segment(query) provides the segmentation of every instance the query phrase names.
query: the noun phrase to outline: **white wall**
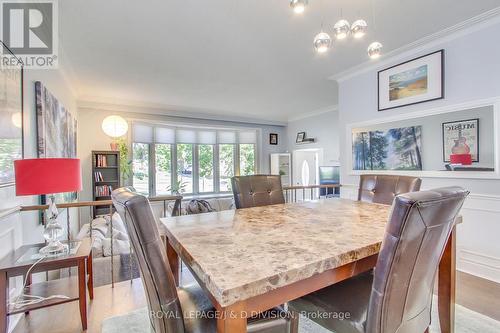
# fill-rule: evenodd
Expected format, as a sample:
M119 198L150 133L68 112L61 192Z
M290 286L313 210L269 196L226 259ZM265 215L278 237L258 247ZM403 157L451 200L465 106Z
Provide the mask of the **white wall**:
M354 196L359 179L346 168L347 157L351 156L351 147L346 144L346 125L376 119L443 106L449 106L481 99L500 96L500 85L498 81L500 74L500 44L494 42L500 34L500 18L495 21L484 24L479 31L477 27L467 32L461 32L413 54L407 54L383 61L378 68L372 68L339 80L339 108L341 172L341 183L346 186L342 191L344 196ZM447 179L435 178L424 178L422 188L427 189L441 186L460 185L472 192L463 211L465 221L458 229L458 268L462 270L500 282L500 244L497 236L500 232L500 180ZM387 67L439 49L445 49L445 99L381 112L377 112L377 71Z
M287 149L291 152L296 149L323 148L323 165L333 165L339 161L339 126L338 128L339 119L338 118L339 114L337 110L333 110L331 111L292 121L288 123L287 129L288 145ZM317 139L316 143L306 144L296 144L296 136L298 132L306 132L307 137L312 137Z
M40 226L38 216L34 213L13 211L13 208L22 205L29 205L38 204L38 197L34 196L24 197L16 197L14 185L9 187L0 188L0 211L6 212L12 212L8 214L0 214L0 257L1 257L23 244L29 244L43 241L43 226ZM34 81L41 81L63 104L69 110L76 116L76 101L72 92L69 87L60 70L24 70L24 117L23 121L24 131L24 158L37 158L36 138L37 136L36 121L35 92ZM13 288L17 285L12 283L10 293L16 292ZM11 319L11 329L17 321ZM73 214L75 221L76 216Z

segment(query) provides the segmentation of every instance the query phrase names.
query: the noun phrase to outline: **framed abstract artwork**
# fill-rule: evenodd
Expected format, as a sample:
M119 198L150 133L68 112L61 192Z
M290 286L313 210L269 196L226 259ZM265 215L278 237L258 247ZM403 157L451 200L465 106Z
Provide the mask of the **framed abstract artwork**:
M408 61L385 69L378 72L378 110L380 111L436 100L444 98L444 50L440 50Z
M77 120L41 82L37 81L35 84L35 94L37 118L37 145L39 158L77 158ZM76 200L78 194L74 193L65 193L57 196L56 199L59 202L70 202ZM42 196L41 202L44 203L44 197Z
M13 185L15 180L14 169L14 160L23 158L23 68L22 63L19 59L18 64L14 64L10 61L8 66L0 65L0 187L9 186ZM0 41L0 48L3 48L3 53L0 52L0 61L7 52L9 57L15 57L8 48Z
M450 162L450 156L453 154L470 154L471 156L472 162L479 162L479 119L468 119L459 121L447 122L442 124L443 148L443 162Z

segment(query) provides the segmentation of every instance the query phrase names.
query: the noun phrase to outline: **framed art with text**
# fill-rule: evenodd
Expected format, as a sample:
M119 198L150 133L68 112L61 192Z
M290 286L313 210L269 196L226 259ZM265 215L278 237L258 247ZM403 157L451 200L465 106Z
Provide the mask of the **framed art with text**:
M450 162L450 156L453 154L458 155L467 154L471 155L472 162L479 162L479 119L469 119L465 120L442 123L443 147L443 158L444 162Z
M378 72L378 110L381 111L414 104L436 100L444 98L444 50L440 50L385 69Z

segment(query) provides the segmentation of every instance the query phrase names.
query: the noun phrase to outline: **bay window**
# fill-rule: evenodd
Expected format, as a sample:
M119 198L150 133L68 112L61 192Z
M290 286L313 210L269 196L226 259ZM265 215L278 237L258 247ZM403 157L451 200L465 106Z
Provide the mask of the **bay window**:
M133 168L133 183L135 188L137 192L144 194L149 194L149 145L142 143L133 143L132 147L133 153L133 158L132 162Z
M156 193L158 195L164 195L172 193L170 190L172 178L172 144L155 144L155 162L156 171L155 175Z
M178 188L174 188L174 190L177 190L182 193L193 193L193 144L177 144L177 184L173 184Z
M219 144L219 186L221 192L230 191L231 189L231 179L234 175L235 163L235 157L234 159L235 151L235 144Z
M198 144L198 165L199 193L207 193L214 192L215 187L214 180L215 180L214 173L214 145L202 144Z
M226 193L231 191L231 178L235 175L250 175L255 173L257 162L257 131L248 129L240 130L158 126L150 124L134 123L132 132L133 178L133 185L138 192L152 196L159 195L166 195L178 192L187 195Z
M244 176L249 175L251 175L255 173L255 145L253 144L240 144L240 175Z

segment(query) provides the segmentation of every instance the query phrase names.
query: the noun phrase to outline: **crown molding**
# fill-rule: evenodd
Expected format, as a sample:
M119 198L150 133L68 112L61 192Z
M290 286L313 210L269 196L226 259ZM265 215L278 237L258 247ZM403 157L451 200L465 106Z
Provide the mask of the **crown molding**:
M382 55L377 61L367 61L331 76L327 79L339 82L344 81L361 74L387 66L394 62L414 55L420 53L444 43L454 40L469 34L486 28L495 24L500 23L500 6L452 26L435 33L427 36Z
M288 118L288 122L292 122L312 117L331 112L338 111L338 106L336 103L335 105L331 105L327 107L322 108L309 112L293 117Z
M287 121L265 119L253 117L237 116L228 115L229 112L221 110L202 109L190 107L166 105L142 102L124 101L117 103L104 100L80 99L77 102L78 109L88 109L100 111L107 111L121 113L134 113L184 118L219 121L260 125L287 126Z

